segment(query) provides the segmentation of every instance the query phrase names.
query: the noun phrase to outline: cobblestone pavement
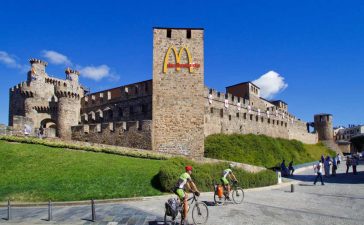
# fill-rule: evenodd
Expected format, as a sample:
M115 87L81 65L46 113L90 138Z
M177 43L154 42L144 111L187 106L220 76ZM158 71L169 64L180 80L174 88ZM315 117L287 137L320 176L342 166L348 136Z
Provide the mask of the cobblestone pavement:
M217 206L212 205L213 193L203 193L200 199L209 205L209 219L207 224L215 225L262 224L346 224L364 224L364 165L358 165L358 175L344 173L345 165L340 165L337 177L326 178L324 187L319 183L313 185L314 174L312 169L305 170L285 181L293 181L295 189L292 194L290 185L280 185L266 188L246 190L244 202L240 205L228 204ZM118 225L123 224L134 225L154 225L163 224L164 202L171 196L165 196L142 201L134 201L115 204L96 204L96 222L91 222L91 206L75 206L53 207L53 221L47 222L47 207L12 208L12 220L7 221L7 208L0 208L0 224L87 224Z

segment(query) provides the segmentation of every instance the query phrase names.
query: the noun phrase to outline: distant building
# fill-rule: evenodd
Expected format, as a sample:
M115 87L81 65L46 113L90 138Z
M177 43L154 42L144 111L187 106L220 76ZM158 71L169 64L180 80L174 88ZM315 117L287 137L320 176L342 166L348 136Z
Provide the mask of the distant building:
M351 125L347 128L341 127L337 129L335 137L336 142L337 141L350 141L351 138L356 137L354 136L364 135L364 125ZM335 134L335 130L334 128L334 132Z
M336 142L344 154L345 153L354 153L361 150L355 149L355 146L351 143L351 139L360 136L364 136L364 125L349 125L349 127L347 128L341 127L334 129L334 138Z

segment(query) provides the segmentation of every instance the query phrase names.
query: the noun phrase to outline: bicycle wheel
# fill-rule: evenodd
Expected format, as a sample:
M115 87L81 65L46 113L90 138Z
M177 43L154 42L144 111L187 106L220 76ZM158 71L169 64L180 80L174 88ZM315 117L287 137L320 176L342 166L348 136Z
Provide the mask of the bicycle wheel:
M244 192L242 188L238 187L236 189L232 191L232 196L234 203L239 204L243 202L244 198Z
M206 204L202 202L196 202L192 210L192 218L195 225L198 224L206 224L209 215L208 208Z

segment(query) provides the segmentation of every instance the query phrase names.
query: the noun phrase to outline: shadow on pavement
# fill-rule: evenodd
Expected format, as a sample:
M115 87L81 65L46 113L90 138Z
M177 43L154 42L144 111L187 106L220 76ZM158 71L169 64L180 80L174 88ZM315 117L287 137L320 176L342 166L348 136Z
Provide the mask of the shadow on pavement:
M209 201L201 201L204 203L208 206L210 207L211 206L216 206L215 202Z
M147 224L150 225L164 225L164 221L151 221Z
M364 171L359 171L356 176L351 172L347 174L343 173L339 173L335 176L328 176L330 177L323 176L324 183L328 183L347 184L363 184L364 182ZM313 175L294 175L288 178L285 179L289 180L296 180L306 182L313 182L316 176L316 175L311 174Z

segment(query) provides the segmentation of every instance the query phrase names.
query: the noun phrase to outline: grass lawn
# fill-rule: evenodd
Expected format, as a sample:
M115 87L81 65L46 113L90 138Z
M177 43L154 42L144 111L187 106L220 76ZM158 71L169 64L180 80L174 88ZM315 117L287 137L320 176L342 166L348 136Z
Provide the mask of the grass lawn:
M69 150L60 148L52 148L41 145L12 143L0 140L0 201L4 201L8 199L19 201L47 201L50 199L54 201L87 200L92 198L97 199L104 199L124 197L144 196L161 195L160 187L154 187L151 183L159 171L161 166L165 161L161 160L154 160L120 156L110 154L78 151Z

